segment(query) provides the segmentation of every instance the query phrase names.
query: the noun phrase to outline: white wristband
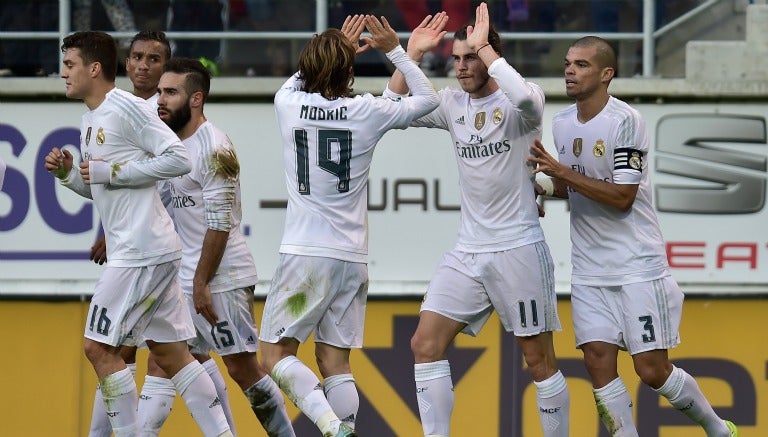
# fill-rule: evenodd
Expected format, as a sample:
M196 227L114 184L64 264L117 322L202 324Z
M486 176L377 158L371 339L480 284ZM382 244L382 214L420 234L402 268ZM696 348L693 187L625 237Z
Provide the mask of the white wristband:
M554 186L553 179L548 177L544 177L546 178L542 178L535 180L541 187L544 191L544 195L550 197L554 196Z
M92 160L88 162L89 168L90 184L109 184L110 182L111 165L109 162L101 161L96 161Z

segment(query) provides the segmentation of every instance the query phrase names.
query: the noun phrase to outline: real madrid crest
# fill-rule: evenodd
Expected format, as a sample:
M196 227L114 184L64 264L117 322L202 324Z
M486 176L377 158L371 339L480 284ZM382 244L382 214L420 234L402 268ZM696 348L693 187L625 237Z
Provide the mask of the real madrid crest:
M486 117L486 112L480 112L475 115L474 127L478 130L483 129L481 128L485 125Z
M89 145L92 130L93 129L89 126L86 133L85 144L88 145Z
M494 108L492 120L494 124L498 124L502 121L503 117L503 113L500 108Z
M632 168L637 170L641 169L642 163L642 159L640 153L636 151L633 151L629 159L629 164Z
M577 157L581 156L582 151L583 139L581 138L575 138L573 141L573 154Z
M601 157L605 155L605 148L604 141L600 139L599 138L593 147L593 155L596 157Z
M98 146L103 145L106 139L105 136L103 128L99 128L98 133L97 131L96 142Z

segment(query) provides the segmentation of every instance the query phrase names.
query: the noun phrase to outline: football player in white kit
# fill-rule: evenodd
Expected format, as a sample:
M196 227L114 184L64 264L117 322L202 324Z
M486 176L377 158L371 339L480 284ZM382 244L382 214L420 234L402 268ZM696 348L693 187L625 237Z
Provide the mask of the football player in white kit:
M173 220L182 241L182 259L179 277L197 332L197 338L191 344L192 354L207 368L218 368L209 354L212 349L221 356L231 376L243 391L254 413L270 436L295 437L281 391L260 364L256 355L258 334L253 321L253 290L258 278L252 256L240 228L242 212L240 199L239 164L234 148L227 135L208 121L204 114L204 104L210 91L210 73L198 60L186 58L172 58L167 63L159 84L158 112L161 119L175 131L186 147L192 162L192 172L168 181ZM148 373L139 403L139 414L144 435L157 435L169 412L175 393L171 383L154 363L150 353ZM216 386L226 413L230 409L223 378ZM234 430L232 418L228 416L230 427Z
M441 103L437 110L415 121L412 125L449 130L457 160L460 182L461 218L458 241L454 249L445 254L431 280L421 307L419 322L411 342L416 365L414 370L422 425L425 436L448 436L454 400L453 384L446 350L460 332L475 336L486 322L492 311L496 311L505 329L515 335L535 384L540 417L545 436L569 436L569 394L565 379L557 367L551 332L560 329L554 285L553 262L540 225L532 175L527 160L530 144L541 136L544 96L540 87L527 81L501 57L501 42L498 34L491 28L487 5L482 3L477 7L475 26L464 26L454 34L453 59L461 90L446 88L439 92ZM439 42L434 31L417 29L408 46L408 54L417 61ZM388 86L388 94L405 95L409 91L400 74L395 72Z
M353 430L359 399L349 362L350 349L362 347L368 281L367 264L367 179L375 146L384 133L393 128L406 128L412 120L432 111L437 106L437 95L427 78L401 47L396 33L383 18L356 15L347 18L341 29L329 29L308 41L299 58L299 71L281 86L274 99L278 124L282 134L288 203L279 263L265 304L260 333L263 363L280 387L325 436L356 435ZM414 93L412 97L396 100L369 95L351 96L354 56L371 47L381 50L405 76ZM300 343L306 341L313 331L315 335L315 353L320 371L324 378L322 385L314 373L295 356ZM363 39L367 44L359 47L360 35L366 26L372 37Z
M135 34L130 43L128 55L125 60L126 73L133 86L133 94L144 99L156 109L158 94L157 87L166 63L171 56L171 49L170 44L163 31L148 31L144 30ZM100 388L97 385L88 437L110 437L112 430L105 410ZM104 235L100 234L91 249L89 259L101 265L107 262L107 250ZM136 346L121 346L121 355L132 374L136 377ZM149 388L150 393L141 395L151 396L152 385L142 387L143 391ZM211 368L207 369L215 383L217 375L211 373ZM225 405L225 414L230 417ZM219 371L218 378L222 379Z
M89 110L82 118L80 146L83 159L76 167L71 152L55 148L45 157L45 168L56 176L64 186L93 201L102 219L106 237L109 263L96 285L85 327L85 353L97 375L114 434L118 437L138 435L137 392L133 376L119 353L119 345L146 341L158 364L171 379L206 436L232 436L210 377L189 352L186 341L195 336L190 313L184 309L183 295L177 281L181 244L156 189L156 181L188 174L191 167L186 150L176 135L158 117L146 101L115 87L117 60L115 40L105 32L75 32L65 38L62 45L64 55L62 73L68 98L83 100Z
M586 366L593 383L594 396L602 422L613 436L638 436L632 413L632 401L617 370L618 349L627 350L642 381L668 400L676 408L702 426L709 437L737 436L735 425L718 417L692 377L669 361L668 350L680 344L679 330L684 296L681 290L670 274L662 235L652 203L652 190L648 168L649 139L643 116L628 104L609 95L608 88L617 68L616 54L610 44L598 37L589 36L578 40L571 45L565 58L566 94L577 102L553 117L553 134L560 161L549 155L539 140L533 145L530 161L538 166L536 170L552 177L539 180L542 194L570 199L572 254L572 311L577 346L582 349Z

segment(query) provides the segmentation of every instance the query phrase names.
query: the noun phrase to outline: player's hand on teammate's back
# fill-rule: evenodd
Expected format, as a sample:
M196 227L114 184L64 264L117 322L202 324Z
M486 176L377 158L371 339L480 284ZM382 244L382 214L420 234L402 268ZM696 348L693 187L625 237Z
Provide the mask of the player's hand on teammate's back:
M447 32L444 30L449 20L447 13L442 11L433 16L429 15L413 30L407 44L407 53L414 59L421 59L425 53L429 52L434 49L440 44Z
M347 16L340 30L351 42L356 51L356 56L370 49L369 44L360 45L361 35L366 26L365 15L354 15L352 16Z
M63 179L67 176L73 165L73 155L67 150L54 147L46 156L44 164L47 171L52 172L56 178Z
M396 32L390 25L386 18L382 16L380 21L377 17L371 15L365 16L365 26L370 33L372 37L361 37L365 42L372 47L386 53L400 45L400 42Z

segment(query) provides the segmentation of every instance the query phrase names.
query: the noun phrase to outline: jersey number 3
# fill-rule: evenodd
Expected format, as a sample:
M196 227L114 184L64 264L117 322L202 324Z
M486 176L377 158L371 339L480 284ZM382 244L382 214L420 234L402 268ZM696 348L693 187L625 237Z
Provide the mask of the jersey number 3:
M351 132L347 130L335 129L318 129L317 134L317 162L319 167L337 178L336 189L341 193L349 191L350 171L350 164L352 144ZM310 195L310 183L309 176L310 154L307 130L298 128L293 130L297 156L297 174L298 190L301 195ZM333 159L333 151L337 147L339 152L337 161Z

